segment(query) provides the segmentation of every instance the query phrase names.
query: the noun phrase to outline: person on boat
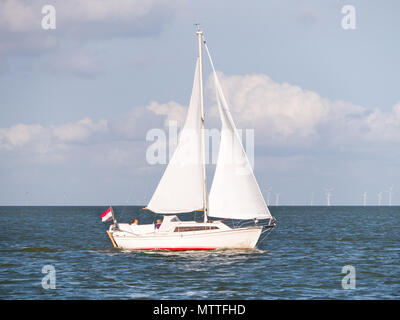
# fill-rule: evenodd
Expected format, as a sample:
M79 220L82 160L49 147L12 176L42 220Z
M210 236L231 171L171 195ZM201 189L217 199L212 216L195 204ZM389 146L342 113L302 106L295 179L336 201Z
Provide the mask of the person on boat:
M156 223L156 229L159 229L162 223L162 220L160 219L158 219Z
M138 221L139 222L137 218L136 218L132 220L131 223L133 225L138 225Z

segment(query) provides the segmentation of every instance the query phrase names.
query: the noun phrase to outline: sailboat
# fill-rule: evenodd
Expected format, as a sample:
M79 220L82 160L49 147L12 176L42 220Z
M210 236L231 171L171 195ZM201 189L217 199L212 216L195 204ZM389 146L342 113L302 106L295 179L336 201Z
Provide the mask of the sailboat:
M197 31L198 49L192 93L186 119L180 133L177 146L155 191L150 201L145 209L164 216L161 225L149 224L142 225L122 223L117 223L113 216L114 222L107 232L114 247L131 250L205 250L228 249L251 249L255 248L262 234L268 234L276 225L276 221L269 211L257 182L233 120L209 51L201 30L198 26ZM202 57L203 45L206 50L212 69L221 124L220 144L215 173L209 194L207 192L205 157L204 111L202 68ZM203 221L181 221L178 214L202 210L204 217ZM233 221L229 227L227 221Z

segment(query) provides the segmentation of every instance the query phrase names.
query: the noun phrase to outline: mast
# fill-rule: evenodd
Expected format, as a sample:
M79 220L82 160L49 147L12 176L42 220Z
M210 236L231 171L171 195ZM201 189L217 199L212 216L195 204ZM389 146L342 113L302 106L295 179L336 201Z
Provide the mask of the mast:
M200 93L201 115L201 141L202 147L203 173L203 202L204 222L207 222L208 207L207 200L207 185L206 178L205 155L205 143L204 120L205 119L204 112L204 107L203 90L202 67L202 49L203 33L198 24L196 24L197 28L198 43L199 67L200 89Z

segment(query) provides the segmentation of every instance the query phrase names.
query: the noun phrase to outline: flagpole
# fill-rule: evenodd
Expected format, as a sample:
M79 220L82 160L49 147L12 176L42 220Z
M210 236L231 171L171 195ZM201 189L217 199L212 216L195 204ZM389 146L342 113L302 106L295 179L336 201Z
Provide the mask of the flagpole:
M112 216L114 223L115 226L117 222L115 219L114 212L112 207L110 204L110 208L111 210Z

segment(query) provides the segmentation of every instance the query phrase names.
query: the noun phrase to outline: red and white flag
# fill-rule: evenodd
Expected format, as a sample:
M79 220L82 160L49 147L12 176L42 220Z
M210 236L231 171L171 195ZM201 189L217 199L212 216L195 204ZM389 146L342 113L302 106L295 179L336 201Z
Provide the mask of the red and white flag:
M107 222L111 220L113 220L113 214L112 216L111 206L110 208L106 210L106 211L101 214L102 222Z

